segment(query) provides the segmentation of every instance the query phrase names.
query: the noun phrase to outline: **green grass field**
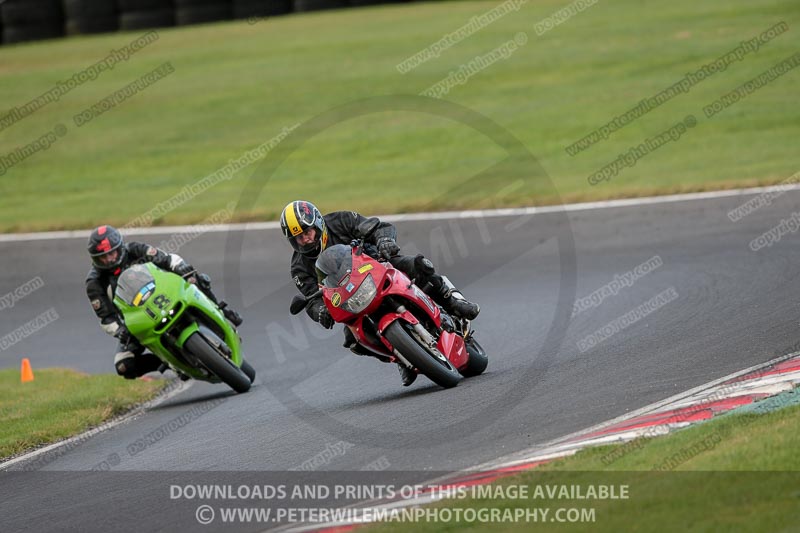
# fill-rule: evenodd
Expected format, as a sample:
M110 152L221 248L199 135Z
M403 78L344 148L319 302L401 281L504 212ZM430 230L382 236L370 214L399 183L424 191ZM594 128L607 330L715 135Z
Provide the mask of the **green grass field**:
M513 162L460 189L459 184L502 161L506 152L480 133L443 117L412 111L386 111L344 121L320 133L293 153L272 177L252 166L157 219L156 225L200 221L240 197L249 178L264 186L252 207L236 213L237 219L274 219L287 201L302 197L314 201L324 210L348 208L373 214L414 210L542 204L780 182L800 169L794 143L800 132L800 72L792 71L708 120L701 108L797 51L800 6L793 0L672 1L602 0L539 37L534 25L568 4L560 0L535 1L503 17L405 75L395 65L495 6L498 2L432 2L277 17L250 25L246 21L159 30L160 39L93 81L84 84L0 133L0 157L62 124L69 130L50 149L31 156L0 177L0 232L88 227L103 221L122 225L283 130L351 101L380 95L419 94L468 62L526 31L529 41L508 57L473 75L465 84L453 87L445 99L485 115L519 139L541 163L547 177L527 163ZM24 104L140 35L136 32L0 47L0 107L7 109ZM638 103L781 21L788 23L789 31L632 123L608 139L573 157L564 148ZM589 187L587 177L629 148L666 129L690 113L699 123L679 140L660 148L606 183ZM78 129L73 116L167 61L175 72ZM497 200L491 193L521 177L524 187Z
M604 532L700 531L705 532L728 531L759 533L765 531L797 531L800 518L800 456L797 452L797 436L800 431L800 405L762 415L748 414L726 416L661 437L623 445L623 453L614 454L619 447L607 446L587 449L574 456L550 463L502 481L502 487L527 487L528 499L493 497L446 500L435 505L442 508L550 509L543 523L527 523L523 520L503 523L456 522L416 523L413 531L581 531ZM536 487L559 487L579 485L585 495L589 487L610 486L628 486L626 499L559 499L551 497L537 497ZM594 521L570 523L553 522L558 508L594 509ZM370 527L369 531L408 531L409 524L397 523ZM560 518L570 517L565 511Z
M20 383L19 371L15 369L0 370L0 420L4 420L0 428L0 459L72 436L125 412L132 407L153 397L165 386L166 381L160 380L147 382L139 380L131 381L122 379L115 375L85 375L72 370L60 369L35 370L35 381L26 383Z

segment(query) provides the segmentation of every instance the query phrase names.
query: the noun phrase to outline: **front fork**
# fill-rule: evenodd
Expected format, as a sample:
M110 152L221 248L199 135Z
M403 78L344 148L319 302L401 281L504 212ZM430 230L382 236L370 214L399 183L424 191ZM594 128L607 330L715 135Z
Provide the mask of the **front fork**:
M414 366L392 345L392 351L394 355L406 368L414 370ZM407 309L403 305L399 305L396 310L397 315L400 315L392 322L394 322L400 319L407 313Z
M412 328L419 337L436 357L443 359L447 359L440 351L438 348L438 340L418 321L411 324ZM414 367L398 350L393 347L391 348L395 356L409 369L413 369ZM404 305L399 305L396 310L396 313L401 317L408 312Z

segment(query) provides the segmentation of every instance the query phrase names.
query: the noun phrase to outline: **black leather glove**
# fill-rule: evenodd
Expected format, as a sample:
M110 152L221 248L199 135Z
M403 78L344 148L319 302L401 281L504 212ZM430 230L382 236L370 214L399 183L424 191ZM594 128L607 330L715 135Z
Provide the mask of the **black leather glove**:
M197 274L197 285L204 289L211 289L211 277L204 273Z
M185 262L181 262L181 263L177 265L173 268L173 272L181 276L184 276L196 270L189 264Z
M335 323L327 308L323 302L313 304L309 309L308 312L312 319L319 323L323 327L327 329L332 329Z
M114 333L114 337L118 339L122 345L126 345L130 342L131 336L125 325L120 325L116 332Z
M173 269L173 272L178 275L185 278L188 281L193 284L197 282L195 275L187 276L195 271L194 267L188 263L182 262Z
M395 256L399 254L400 248L395 241L395 240L389 237L382 237L377 241L377 245L380 256L388 260Z

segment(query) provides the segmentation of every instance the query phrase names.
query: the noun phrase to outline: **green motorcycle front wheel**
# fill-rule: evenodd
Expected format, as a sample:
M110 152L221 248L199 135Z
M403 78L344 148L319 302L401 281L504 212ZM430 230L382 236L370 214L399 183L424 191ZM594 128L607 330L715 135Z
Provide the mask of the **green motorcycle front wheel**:
M238 393L243 393L248 391L251 386L251 380L237 365L216 350L202 334L195 332L185 341L184 348L197 358L202 365Z

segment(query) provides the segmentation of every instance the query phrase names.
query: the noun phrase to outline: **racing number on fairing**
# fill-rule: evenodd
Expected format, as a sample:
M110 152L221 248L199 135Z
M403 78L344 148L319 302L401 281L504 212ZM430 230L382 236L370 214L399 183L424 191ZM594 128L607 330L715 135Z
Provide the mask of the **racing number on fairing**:
M172 301L162 294L158 294L154 299L153 302L160 310L164 310Z

